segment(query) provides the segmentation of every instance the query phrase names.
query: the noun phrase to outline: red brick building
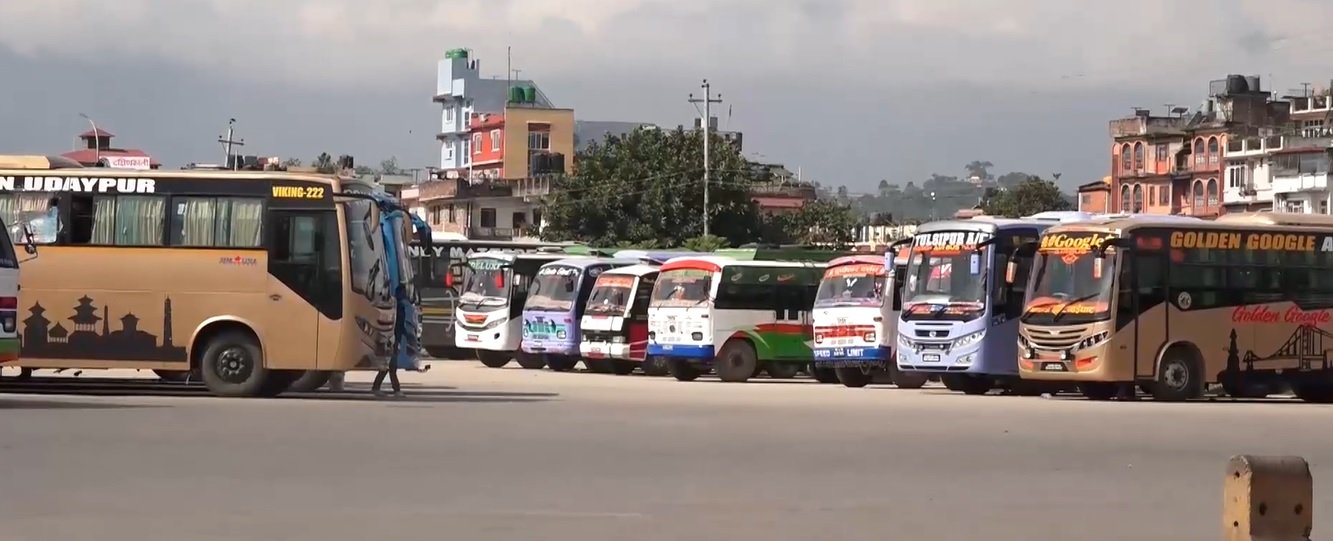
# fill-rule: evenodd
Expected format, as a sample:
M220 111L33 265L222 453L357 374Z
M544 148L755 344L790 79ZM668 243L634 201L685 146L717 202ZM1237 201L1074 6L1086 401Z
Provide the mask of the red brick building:
M107 167L133 169L157 169L161 168L161 163L142 150L136 149L117 148L110 145L114 134L99 128L94 131L84 132L77 137L84 143L84 148L61 154L61 156L72 159L87 167Z

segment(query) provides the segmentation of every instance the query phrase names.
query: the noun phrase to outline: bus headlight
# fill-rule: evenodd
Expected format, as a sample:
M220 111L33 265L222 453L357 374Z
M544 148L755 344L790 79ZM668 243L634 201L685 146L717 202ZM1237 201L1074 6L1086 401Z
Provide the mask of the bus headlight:
M875 331L870 331L863 334L863 340L867 342L874 342L877 337Z
M566 339L568 335L566 331L564 330L560 330L556 332L556 338L559 339Z
M975 360L976 354L972 354L966 355L960 358L955 362L955 366L971 366Z
M699 332L695 332L691 333L691 340L698 341L702 341L703 339L703 333Z
M910 339L900 332L897 337L897 341L901 349L913 349L914 345Z
M815 343L817 344L822 343L824 339L824 335L821 333L815 333L813 338Z
M1092 347L1099 344L1104 341L1109 337L1109 331L1104 331L1084 339L1077 344L1074 350L1080 350Z
M957 348L969 346L980 341L984 337L985 331L978 331L959 338L954 341L953 347Z
M611 342L615 344L622 344L625 342L625 338L626 337L617 335L612 337Z

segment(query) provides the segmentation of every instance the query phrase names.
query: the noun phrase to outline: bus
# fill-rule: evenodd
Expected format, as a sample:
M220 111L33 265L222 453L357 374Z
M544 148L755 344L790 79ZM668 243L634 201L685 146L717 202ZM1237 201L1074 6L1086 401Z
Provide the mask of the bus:
M580 323L594 283L599 275L607 270L636 264L636 260L579 257L549 262L539 268L530 286L522 315L522 336L520 348L523 353L543 358L547 367L554 371L570 371L580 361ZM587 359L583 362L590 372L611 373L611 364L603 359Z
M281 393L306 372L386 368L391 357L396 305L385 270L387 264L377 206L369 197L373 187L342 176L265 171L146 171L80 167L67 159L0 158L0 221L33 231L42 256L26 262L19 295L21 356L15 365L30 369L147 369L169 374L197 373L213 394L237 397L272 396Z
M698 256L672 259L663 265L652 292L649 307L648 355L665 357L671 375L681 381L694 381L711 366L723 381L743 382L765 370L788 374L812 362L812 331L810 310L824 269L824 263L804 262L744 261L721 256Z
M648 303L661 266L652 264L639 264L608 270L597 277L582 317L580 352L585 362L607 360L612 372L619 375L627 375L640 365L646 375L662 376L667 374L664 365L653 366L646 363L648 335Z
M0 365L19 359L20 343L17 324L19 300L20 264L36 257L38 253L31 228L23 224L16 224L11 228L6 221L0 220ZM21 239L24 250L29 257L21 260L13 242L14 238Z
M938 221L920 225L914 237L905 274L903 296L897 335L897 364L900 371L937 374L948 389L969 394L985 394L998 385L1029 395L1040 390L1041 385L1019 386L1016 343L1017 321L1022 309L1023 289L1021 283L1009 284L1004 281L1008 261L1014 259L1020 272L1027 271L1032 255L1015 255L1015 250L1026 243L1035 242L1040 232L1057 223L1093 219L1096 215L1074 212L1053 212L1020 219L979 216L967 219Z
M1201 396L1208 384L1219 384L1231 397L1261 397L1288 386L1298 398L1312 402L1333 402L1333 370L1328 357L1333 344L1333 216L1263 212L1224 215L1212 221L1140 217L1058 226L1047 230L1033 248L1036 254L1019 332L1020 374L1025 380L1074 382L1088 399L1133 398L1136 385L1159 401L1179 401Z
M521 351L522 315L528 295L529 286L540 268L547 263L569 258L568 254L548 253L477 252L468 256L467 263L468 267L462 291L458 301L455 328L456 348L474 351L479 361L487 367L502 368L514 359L524 369L540 369L545 367L545 360L540 356L529 355Z
M459 290L464 280L467 257L471 254L484 251L499 251L517 253L536 253L554 249L558 250L571 246L564 243L470 240L452 238L436 233L433 237L432 246L428 254L420 242L414 242L409 249L416 264L418 290L421 297L423 334L422 345L431 356L437 358L458 358L465 353L456 346L455 327L455 312L458 304Z
M897 368L893 355L905 266L910 239L892 244L885 256L860 255L838 258L828 264L815 299L813 311L814 337L814 359L817 366L834 368L837 378L844 386L858 388L877 381L894 384L901 388L920 388L928 381L928 374L900 372Z

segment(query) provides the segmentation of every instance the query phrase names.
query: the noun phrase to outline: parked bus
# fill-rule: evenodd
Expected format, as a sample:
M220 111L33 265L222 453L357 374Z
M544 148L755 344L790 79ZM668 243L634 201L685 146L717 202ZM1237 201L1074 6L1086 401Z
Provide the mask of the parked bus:
M891 245L886 256L848 256L831 261L825 271L815 300L813 312L814 334L814 359L817 366L834 368L839 381L847 387L863 387L873 382L891 383L903 388L920 388L928 381L926 373L907 373L899 371L894 360L894 353L903 279L910 239Z
M547 367L555 371L570 371L580 361L580 323L595 281L600 274L608 270L635 264L637 260L609 259L581 257L550 262L540 268L531 284L522 316L523 329L520 350L526 354L543 358ZM592 372L611 373L611 363L603 359L586 359L583 364Z
M663 265L650 298L648 355L665 357L672 376L681 381L697 380L711 365L723 381L743 382L765 369L784 373L811 363L813 359L811 348L812 329L810 312L824 267L823 263L801 262L746 261L717 256L675 258Z
M37 257L37 247L30 227L23 223L16 224L11 228L8 222L0 219L0 364L19 360L20 342L17 325L18 321L20 270L20 264ZM21 260L13 242L14 237L20 239L27 257Z
M326 175L260 171L150 171L82 168L67 159L0 158L0 221L32 230L42 256L24 263L18 307L24 312L19 366L27 368L149 369L170 374L197 372L212 393L225 396L271 396L282 392L308 370L335 371L384 368L390 360L396 302L384 271L386 260L377 207L366 195L374 189L353 179Z
M1018 379L1016 337L1023 296L1022 283L1007 284L1004 279L1008 260L1015 259L1020 275L1030 266L1032 254L1015 256L1015 250L1026 243L1034 242L1042 230L1061 222L1093 219L1093 214L1055 212L1022 219L1009 219L987 216L932 222L920 226L913 240L905 276L902 309L899 316L897 343L897 365L901 371L938 374L947 388L969 394L984 394L998 385L1014 388ZM1034 392L1041 389L1018 386L1015 390Z
M515 359L525 369L542 369L546 361L540 356L527 355L520 350L523 327L522 315L526 302L530 285L540 268L547 263L569 258L568 254L544 253L477 252L467 257L468 270L458 302L455 335L457 348L474 351L483 365L493 368L503 367Z
M1328 357L1333 345L1333 219L1328 216L1278 213L1226 214L1212 221L1143 217L1064 225L1047 230L1035 247L1036 255L1020 329L1020 373L1026 380L1076 382L1086 397L1096 399L1133 396L1137 384L1158 400L1173 401L1201 396L1207 384L1218 383L1233 397L1260 397L1286 385L1307 402L1333 402L1333 370Z
M516 253L537 253L549 250L562 250L572 245L562 243L468 240L447 237L436 234L429 255L419 243L412 243L411 252L417 266L418 288L421 296L422 308L423 346L431 356L438 358L457 358L465 353L456 346L455 327L455 316L461 287L464 281L467 257L471 254L484 251L498 251Z
M660 266L651 264L639 264L608 270L597 277L582 317L580 351L585 363L606 360L612 372L625 376L641 365L646 375L666 375L664 364L660 368L644 364L647 355L648 329L648 306L653 285L658 275Z

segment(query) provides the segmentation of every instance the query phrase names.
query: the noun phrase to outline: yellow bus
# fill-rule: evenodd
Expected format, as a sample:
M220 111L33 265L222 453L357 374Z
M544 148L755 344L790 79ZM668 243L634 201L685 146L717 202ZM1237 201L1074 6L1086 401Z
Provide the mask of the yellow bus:
M1226 214L1213 221L1163 217L1138 217L1053 226L1044 233L1036 245L1020 328L1020 376L1027 379L1076 383L1088 398L1105 399L1134 393L1136 384L1159 400L1170 401L1201 397L1207 385L1217 383L1232 397L1261 397L1289 388L1302 400L1320 402L1333 401L1333 367L1330 363L1333 335L1333 216L1267 213Z
M377 206L364 195L373 188L338 176L265 171L149 171L82 167L58 158L0 157L0 220L32 231L41 254L22 264L18 310L21 359L15 365L25 368L149 369L164 373L197 373L212 393L224 396L274 396L308 372L381 368L389 362L395 317Z

